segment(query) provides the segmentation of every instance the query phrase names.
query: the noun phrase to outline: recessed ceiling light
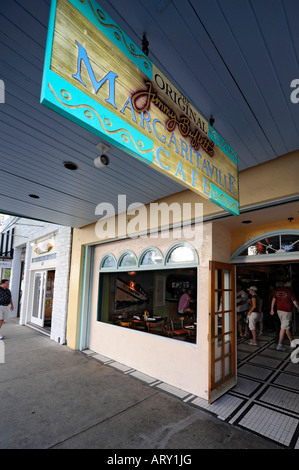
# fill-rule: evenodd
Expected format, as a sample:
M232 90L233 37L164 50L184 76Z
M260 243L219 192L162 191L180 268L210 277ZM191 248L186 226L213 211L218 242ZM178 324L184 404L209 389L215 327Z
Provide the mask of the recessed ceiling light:
M40 198L38 195L34 194L29 194L29 197L38 199L39 198Z
M63 165L65 168L73 171L78 169L78 165L72 162L63 162Z
M253 222L250 220L245 220L241 222L244 224L249 224Z

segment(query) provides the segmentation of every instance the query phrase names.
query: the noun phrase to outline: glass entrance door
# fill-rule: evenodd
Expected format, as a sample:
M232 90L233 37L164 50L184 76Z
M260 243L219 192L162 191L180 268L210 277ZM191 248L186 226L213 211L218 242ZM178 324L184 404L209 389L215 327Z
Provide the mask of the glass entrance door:
M235 266L217 262L210 262L210 284L211 288L210 295L210 331L209 335L210 343L210 369L209 400L210 404L236 384L236 326L235 303Z
M34 272L33 287L32 307L31 310L31 322L39 326L44 327L45 299L46 274L46 271Z

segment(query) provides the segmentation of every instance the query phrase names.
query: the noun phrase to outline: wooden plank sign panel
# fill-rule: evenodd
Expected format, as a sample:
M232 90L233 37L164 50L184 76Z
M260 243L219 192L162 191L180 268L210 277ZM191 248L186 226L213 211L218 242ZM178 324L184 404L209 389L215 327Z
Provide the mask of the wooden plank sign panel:
M41 96L41 103L96 134L109 143L118 147L180 183L235 215L239 214L238 159L236 154L209 123L188 101L184 96L130 39L104 11L95 0L52 0Z

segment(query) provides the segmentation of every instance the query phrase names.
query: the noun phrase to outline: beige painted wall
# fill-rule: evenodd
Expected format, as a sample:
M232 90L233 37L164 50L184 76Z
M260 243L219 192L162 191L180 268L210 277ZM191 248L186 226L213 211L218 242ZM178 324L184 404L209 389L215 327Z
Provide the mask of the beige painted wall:
M110 242L95 246L92 291L90 332L89 348L94 351L138 370L203 398L208 399L209 367L209 299L210 279L209 264L212 259L224 262L228 261L227 253L230 245L230 231L224 227L215 229L212 222L204 224L202 243L193 243L194 248L196 248L200 262L197 270L198 276L197 321L198 325L197 340L196 344L187 343L160 336L153 335L104 323L97 321L98 290L99 280L99 265L104 255L111 253L118 259L122 252L129 249L139 256L145 247L157 246L164 256L170 247L176 240L164 239L160 237L154 240L150 238L141 238ZM217 245L217 249L212 248Z
M129 249L139 256L145 247L154 246L158 247L164 256L170 247L176 240L162 239L132 239L99 245L95 249L92 296L90 338L90 349L175 386L207 398L208 382L208 319L209 297L208 293L209 285L209 265L208 261L212 255L212 224L206 224L204 232L203 243L200 247L193 244L197 251L201 261L198 270L198 322L199 326L197 344L186 343L166 337L145 333L135 330L123 328L97 321L99 268L100 262L105 254L112 253L117 259L123 251Z
M242 208L256 203L266 202L299 194L299 182L298 178L299 170L299 150L295 151L264 163L240 172L239 187L240 185L240 204Z

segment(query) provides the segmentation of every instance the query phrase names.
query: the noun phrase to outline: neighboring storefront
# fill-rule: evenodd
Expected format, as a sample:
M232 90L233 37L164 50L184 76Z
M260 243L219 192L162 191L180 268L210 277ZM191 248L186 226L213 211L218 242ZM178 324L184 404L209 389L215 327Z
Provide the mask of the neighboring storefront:
M237 217L229 216L208 203L203 203L203 225L198 219L197 226L202 226L202 239L183 238L175 239L170 230L167 237L163 237L163 230L155 238L142 236L101 240L97 237L97 224L74 231L68 318L68 345L75 349L89 349L127 365L149 375L212 401L236 383L237 379L235 296L236 275L243 276L235 266L251 262L255 258L255 263L279 262L288 265L296 262L299 258L298 184L288 175L288 166L298 172L298 151L240 173L241 216ZM178 315L177 301L182 291L190 287L195 298L195 315L182 319ZM187 190L158 202L202 202L198 197ZM268 240L265 247L260 248L264 238ZM289 186L281 183L289 178Z
M10 217L9 222L14 228L14 252L10 284L15 307L12 316L18 317L21 325L27 325L44 333L60 344L66 344L66 329L69 275L72 233L72 228L16 217Z
M0 279L10 279L13 254L14 250L13 251L14 239L14 227L6 227L8 228L0 233ZM4 220L6 219L3 215L0 219L0 226L6 225Z

